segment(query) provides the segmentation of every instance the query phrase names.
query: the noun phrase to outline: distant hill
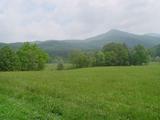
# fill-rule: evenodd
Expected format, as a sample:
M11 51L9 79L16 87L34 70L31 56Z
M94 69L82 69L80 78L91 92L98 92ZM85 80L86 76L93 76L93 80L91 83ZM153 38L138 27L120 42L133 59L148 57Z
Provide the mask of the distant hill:
M130 47L132 47L138 44L144 45L146 47L151 47L160 43L160 38L155 37L147 35L138 35L130 33L117 30L111 30L108 32L103 34L90 38L86 39L89 41L93 44L94 44L98 46L102 46L107 43L111 42L115 42L124 43L128 45Z
M149 34L144 34L146 35L156 37L160 37L160 34L154 33L147 33Z
M156 45L160 44L160 37L155 36L150 34L140 35L130 33L117 30L111 30L107 32L97 36L92 37L82 40L52 40L42 41L44 42L39 41L33 42L37 44L47 52L51 55L66 56L67 56L70 51L74 49L91 50L95 50L99 49L106 44L112 42L124 43L130 47L132 47L138 44L144 45L145 47L150 48ZM0 43L0 47L1 47L5 45L9 45L13 47L15 49L19 48L22 44L23 43L12 43L10 44Z

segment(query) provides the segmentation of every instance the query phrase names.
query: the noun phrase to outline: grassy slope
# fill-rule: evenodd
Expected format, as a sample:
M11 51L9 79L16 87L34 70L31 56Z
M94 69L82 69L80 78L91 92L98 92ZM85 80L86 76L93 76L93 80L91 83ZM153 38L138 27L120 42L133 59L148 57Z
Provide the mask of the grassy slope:
M75 70L61 71L52 71L30 72L12 72L0 73L0 119L11 120L33 120L62 120L60 119L67 120L159 120L160 118L160 65L149 65L151 66L135 67L117 67L91 68Z

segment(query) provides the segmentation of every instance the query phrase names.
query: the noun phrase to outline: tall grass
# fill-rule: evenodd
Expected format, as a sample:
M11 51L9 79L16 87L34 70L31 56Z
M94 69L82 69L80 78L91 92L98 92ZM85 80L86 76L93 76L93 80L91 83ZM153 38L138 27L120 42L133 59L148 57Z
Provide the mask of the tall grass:
M0 119L3 120L159 120L160 118L160 65L156 64L152 64L147 66L116 67L101 67L59 71L53 70L48 69L44 71L34 72L0 72Z

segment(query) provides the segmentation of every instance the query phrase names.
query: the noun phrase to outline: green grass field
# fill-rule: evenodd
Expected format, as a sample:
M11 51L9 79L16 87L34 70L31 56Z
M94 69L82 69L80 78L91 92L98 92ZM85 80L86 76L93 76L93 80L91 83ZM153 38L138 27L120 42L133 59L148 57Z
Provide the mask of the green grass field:
M160 64L152 64L152 65L137 67L132 66L130 67L108 67L90 68L70 70L59 71L46 69L45 71L33 72L0 72L0 120L160 120Z

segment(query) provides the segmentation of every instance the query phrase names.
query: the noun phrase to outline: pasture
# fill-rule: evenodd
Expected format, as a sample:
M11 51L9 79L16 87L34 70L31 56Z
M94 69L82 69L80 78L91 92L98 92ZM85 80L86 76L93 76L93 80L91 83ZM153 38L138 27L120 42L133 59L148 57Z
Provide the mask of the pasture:
M43 71L21 72L0 72L0 119L3 120L159 120L160 118L160 64L152 64L145 66L114 67L102 67L88 68L69 70L56 71L55 69L51 70L47 68Z

